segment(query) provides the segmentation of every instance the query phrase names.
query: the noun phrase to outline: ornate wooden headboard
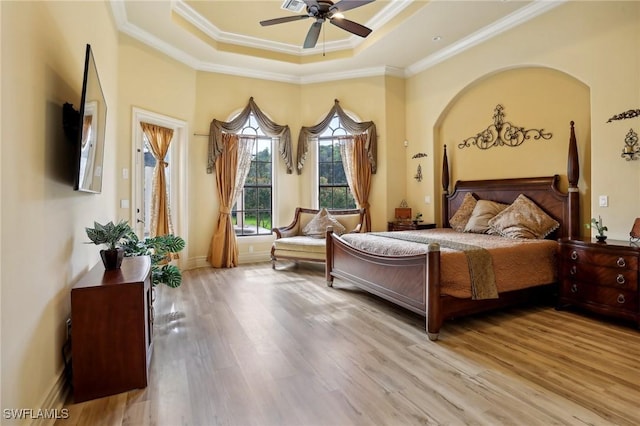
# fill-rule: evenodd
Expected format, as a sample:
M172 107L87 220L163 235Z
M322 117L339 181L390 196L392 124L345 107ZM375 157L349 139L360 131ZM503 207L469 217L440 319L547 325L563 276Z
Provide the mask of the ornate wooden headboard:
M560 223L560 228L550 236L551 238L570 237L576 237L580 235L579 213L579 195L577 183L579 176L579 167L577 153L577 145L574 128L574 122L571 121L567 174L569 182L568 192L562 192L558 187L559 175L541 177L467 181L457 181L451 194L449 192L449 181L448 162L445 145L444 153L442 182L443 186L442 217L444 227L449 227L449 220L460 206L466 193L471 192L478 199L485 199L507 204L512 203L519 194L523 194L533 201L549 215Z

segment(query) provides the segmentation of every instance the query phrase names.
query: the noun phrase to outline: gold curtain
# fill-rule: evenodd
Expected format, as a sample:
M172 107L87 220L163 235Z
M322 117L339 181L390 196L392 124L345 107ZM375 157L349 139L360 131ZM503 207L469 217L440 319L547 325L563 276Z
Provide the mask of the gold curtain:
M83 118L82 135L81 147L83 150L89 140L91 126L92 124L93 115L85 115Z
M244 185L250 167L254 141L252 138L240 137L235 134L221 133L222 151L215 161L215 169L218 197L220 201L220 213L211 242L208 259L212 266L218 268L229 268L237 266L239 256L237 242L231 216L231 212L236 199Z
M149 148L156 162L153 174L152 187L150 235L152 237L167 235L173 233L172 228L166 182L165 169L168 165L165 158L170 146L174 130L151 124L142 122L141 126L149 142Z
M367 150L367 136L363 133L350 138L342 140L340 146L343 165L347 179L347 181L358 207L365 209L365 221L364 232L369 232L371 229L371 220L369 204L368 200L370 192L372 172L372 167Z

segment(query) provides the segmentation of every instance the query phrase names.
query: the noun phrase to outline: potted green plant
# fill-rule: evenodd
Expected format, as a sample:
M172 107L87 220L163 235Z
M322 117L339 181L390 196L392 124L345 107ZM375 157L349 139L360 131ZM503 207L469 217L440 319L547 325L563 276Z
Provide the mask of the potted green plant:
M110 270L120 268L124 254L124 250L120 245L125 236L133 231L128 222L123 220L116 224L111 221L103 225L95 221L93 228L86 227L85 230L87 235L91 242L97 245L106 244L106 249L101 250L100 253L105 269Z
M584 225L588 228L595 228L597 232L596 239L600 242L604 242L607 237L604 232L609 230L608 229L605 225L604 227L602 219L599 215L598 219L594 218L592 218L590 223Z
M126 236L122 245L126 257L147 255L151 257L152 271L152 284L155 286L161 283L173 288L180 287L182 280L182 275L180 270L177 266L170 263L172 254L177 253L184 249L186 242L180 237L172 234L147 238L141 241L135 233L131 230Z

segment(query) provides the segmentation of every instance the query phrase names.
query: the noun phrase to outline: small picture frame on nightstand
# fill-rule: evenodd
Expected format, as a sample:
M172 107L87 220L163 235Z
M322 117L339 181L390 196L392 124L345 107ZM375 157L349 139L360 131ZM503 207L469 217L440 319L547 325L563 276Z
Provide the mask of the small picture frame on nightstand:
M634 222L633 226L630 232L630 240L632 243L636 243L640 242L640 218L636 218Z

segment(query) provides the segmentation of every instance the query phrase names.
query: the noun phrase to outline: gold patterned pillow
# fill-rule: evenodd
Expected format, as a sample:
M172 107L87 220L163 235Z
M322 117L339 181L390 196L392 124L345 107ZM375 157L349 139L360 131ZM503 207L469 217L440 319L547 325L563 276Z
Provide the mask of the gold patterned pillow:
M461 205L453 216L450 218L449 223L451 227L455 230L459 232L463 232L468 221L476 205L477 201L473 195L467 192L464 197Z
M328 211L326 208L322 208L309 222L303 229L303 235L310 236L316 238L325 238L326 234L326 229L328 226L332 226L335 233L341 235L346 231L345 227L333 216Z
M508 205L493 201L485 200L478 200L464 229L464 232L473 233L486 233L490 230L489 221L505 209Z
M540 239L544 238L559 227L559 223L554 219L549 216L531 200L521 193L512 204L489 221L490 228L504 237L517 238Z

